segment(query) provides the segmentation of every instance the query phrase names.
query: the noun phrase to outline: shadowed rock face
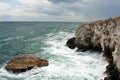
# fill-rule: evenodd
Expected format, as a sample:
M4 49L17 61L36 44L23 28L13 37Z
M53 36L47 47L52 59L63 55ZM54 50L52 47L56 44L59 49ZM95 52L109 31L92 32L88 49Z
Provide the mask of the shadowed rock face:
M104 20L99 20L99 21L83 23L76 31L75 36L75 45L77 46L78 50L83 50L84 48L84 52L86 50L94 49L92 50L101 51L105 54L102 54L106 57L106 61L107 60L109 64L106 68L106 72L107 76L104 80L120 80L120 17L116 17L118 18L112 18Z
M67 46L72 49L74 49L76 47L75 42L75 37L74 37L70 39L66 42L66 46Z
M29 55L31 54L27 55L29 54L25 55L24 55L17 57L14 58L7 63L5 67L7 70L7 71L15 73L19 73L24 72L31 69L36 66L39 67L49 66L48 65L48 61L43 59L41 59L33 55Z

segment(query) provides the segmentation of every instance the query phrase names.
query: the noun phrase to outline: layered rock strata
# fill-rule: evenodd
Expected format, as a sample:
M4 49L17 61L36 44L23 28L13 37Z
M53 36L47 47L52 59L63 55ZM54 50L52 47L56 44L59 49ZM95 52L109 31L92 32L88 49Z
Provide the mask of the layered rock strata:
M14 58L7 63L5 67L7 71L14 73L19 73L24 72L33 68L34 67L41 67L48 66L48 61L44 59L41 59L33 55L27 54L25 55L24 55L17 57Z
M78 49L79 50L84 51L89 50L102 51L104 56L105 56L105 57L109 64L106 68L105 74L106 72L107 76L103 79L106 80L120 80L120 17L116 17L118 18L112 18L104 20L101 20L93 22L89 22L81 24L76 31L75 35L75 39L73 43L69 43L69 46L75 44L74 47L75 45Z

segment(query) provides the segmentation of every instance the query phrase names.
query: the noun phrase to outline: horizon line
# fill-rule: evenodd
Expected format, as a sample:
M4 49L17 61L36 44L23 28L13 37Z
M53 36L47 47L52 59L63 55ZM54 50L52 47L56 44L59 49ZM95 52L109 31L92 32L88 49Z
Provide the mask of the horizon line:
M81 21L0 21L1 22L80 22L81 24Z

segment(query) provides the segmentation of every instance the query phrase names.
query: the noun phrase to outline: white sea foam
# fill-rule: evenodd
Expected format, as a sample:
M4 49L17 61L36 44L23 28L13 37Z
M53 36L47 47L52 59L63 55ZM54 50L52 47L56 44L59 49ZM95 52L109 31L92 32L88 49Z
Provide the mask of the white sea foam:
M16 37L9 37L5 39L1 40L0 39L0 43L2 41L9 41L15 39L20 39L26 37L24 36L20 36Z
M9 43L3 43L5 44L1 44L0 47L0 48L8 44Z
M27 42L31 41L35 41L33 42L38 41L39 41L43 38L39 37L34 37L36 38L30 38L26 40L23 41L29 41Z
M77 52L74 50L72 50L66 47L65 44L67 40L67 39L71 38L74 34L72 32L72 34L65 32L58 32L60 33L53 34L49 34L47 40L46 39L45 44L47 44L51 46L52 47L48 47L43 50L45 50L44 53L47 53L56 55L59 57L55 57L59 59L58 60L56 59L52 61L56 63L51 63L55 65L56 65L57 68L60 68L55 70L55 74L56 73L60 74L56 76L59 76L57 77L63 76L70 77L70 80L86 80L84 79L91 80L97 80L101 79L104 75L103 74L105 70L105 67L107 63L105 62L103 57L102 54L103 53L91 52L90 51L84 52ZM61 75L61 72L65 72L63 73ZM57 60L58 62L54 61ZM60 69L60 73L59 71ZM53 71L49 71L51 72ZM52 73L48 73L50 74ZM59 60L61 61L58 61ZM60 65L57 65L58 64ZM59 72L56 72L57 71ZM72 77L73 76L75 77Z
M105 71L105 67L107 63L104 60L102 53L92 52L88 51L84 52L76 52L76 49L72 50L66 47L65 44L67 40L68 39L74 36L74 34L73 33L63 32L57 32L59 33L54 33L48 34L46 40L44 40L44 44L49 45L49 47L43 47L44 51L41 54L48 55L48 54L50 55L48 59L49 61L49 66L41 68L35 68L31 70L17 75L9 73L2 67L0 70L1 80L3 77L1 76L5 76L15 78L23 78L20 80L100 80L103 76L104 78L103 72ZM40 56L40 54L41 53L36 53L36 55Z

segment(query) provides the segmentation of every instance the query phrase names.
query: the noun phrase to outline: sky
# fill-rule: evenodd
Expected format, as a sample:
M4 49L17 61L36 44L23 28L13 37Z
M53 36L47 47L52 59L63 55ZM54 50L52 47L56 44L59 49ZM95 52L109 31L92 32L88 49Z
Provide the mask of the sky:
M120 16L120 0L0 0L0 21L62 21L79 22L94 21L96 20L108 18L112 17L116 17Z

